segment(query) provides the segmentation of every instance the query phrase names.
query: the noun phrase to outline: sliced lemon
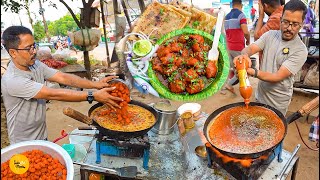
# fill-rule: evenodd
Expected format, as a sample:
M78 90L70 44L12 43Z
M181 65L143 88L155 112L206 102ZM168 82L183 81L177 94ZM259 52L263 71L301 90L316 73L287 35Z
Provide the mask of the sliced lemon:
M152 49L152 45L150 41L148 40L142 39L144 40L139 40L135 42L133 46L133 50L134 54L136 54L138 56L146 56Z
M17 154L13 156L12 156L9 163L9 166L13 173L14 172L16 174L22 174L26 172L29 168L29 161L27 157L21 154Z

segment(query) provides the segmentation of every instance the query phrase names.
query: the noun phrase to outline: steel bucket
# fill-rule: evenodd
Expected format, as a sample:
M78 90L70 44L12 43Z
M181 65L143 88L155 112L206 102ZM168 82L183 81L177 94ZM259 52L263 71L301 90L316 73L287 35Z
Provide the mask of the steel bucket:
M167 135L173 132L174 128L174 126L176 123L178 118L177 117L177 110L168 109L168 110L165 109L160 107L159 105L165 106L168 107L172 107L170 101L160 101L160 102L152 104L151 105L155 110L158 114L158 117L157 122L151 130L153 132L157 134L163 135Z

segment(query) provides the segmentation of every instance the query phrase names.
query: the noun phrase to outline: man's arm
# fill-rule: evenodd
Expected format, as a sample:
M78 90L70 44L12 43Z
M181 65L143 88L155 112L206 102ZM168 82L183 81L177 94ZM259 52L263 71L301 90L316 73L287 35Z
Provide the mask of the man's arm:
M260 36L264 33L261 33L261 29L263 26L263 21L265 14L264 15L264 10L261 0L259 0L259 15L256 25L254 33L254 39L255 41L260 38Z
M257 78L263 81L271 82L272 83L276 83L281 81L285 79L291 75L291 73L285 66L281 66L279 70L275 73L272 73L258 70L257 74ZM249 75L254 76L255 72L255 70L251 68L249 68L248 67L247 72Z
M262 51L262 49L260 49L260 47L254 43L251 44L247 47L242 50L241 53L243 55L245 55L249 57L256 53L260 51Z
M240 26L244 34L246 41L246 42L247 47L250 43L250 31L249 33L247 24L241 24Z
M105 78L100 81L91 81L80 77L75 75L61 72L58 72L48 79L50 81L57 82L57 83L65 85L79 88L92 89L101 89L105 87L108 87L109 85L107 82L112 79L118 77L116 76L112 76Z
M86 101L87 99L88 92L82 91L78 91L66 89L55 89L44 86L40 89L40 90L33 98L39 99L54 100L64 101L71 102L77 102ZM117 107L121 107L114 101L122 101L122 99L118 97L111 96L108 92L109 92L115 89L115 87L111 87L109 88L104 88L100 90L93 92L94 100L106 104L112 104L110 105Z

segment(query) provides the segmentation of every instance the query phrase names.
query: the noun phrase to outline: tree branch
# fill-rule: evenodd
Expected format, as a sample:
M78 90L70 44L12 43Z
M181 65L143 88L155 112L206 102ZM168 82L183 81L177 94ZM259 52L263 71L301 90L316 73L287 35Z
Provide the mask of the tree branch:
M59 0L61 3L65 5L65 6L68 10L76 23L79 28L82 28L83 27L79 20L78 20L76 16L72 10L64 1L65 0Z

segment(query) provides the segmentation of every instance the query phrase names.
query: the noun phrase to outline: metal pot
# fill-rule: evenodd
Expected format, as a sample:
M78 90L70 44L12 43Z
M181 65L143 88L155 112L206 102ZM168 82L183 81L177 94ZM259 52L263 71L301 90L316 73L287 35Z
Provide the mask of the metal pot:
M159 101L159 102L151 104L151 105L155 110L157 112L158 116L157 122L151 130L152 131L155 133L163 135L167 135L173 132L174 128L175 123L176 125L177 119L177 110L172 108L170 101Z

